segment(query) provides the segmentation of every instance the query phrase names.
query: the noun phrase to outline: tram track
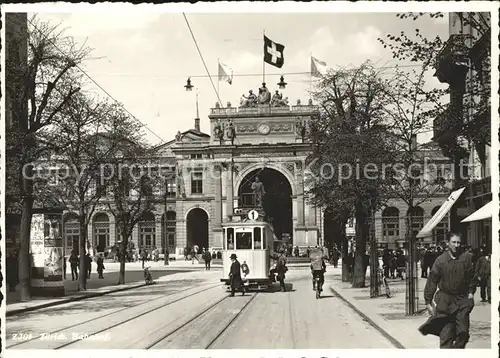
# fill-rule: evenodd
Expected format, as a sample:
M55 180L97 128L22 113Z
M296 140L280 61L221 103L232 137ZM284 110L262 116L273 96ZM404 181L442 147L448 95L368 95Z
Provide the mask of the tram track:
M29 349L31 348L40 349L60 349L74 344L82 339L77 339L69 341L65 340L61 341L57 337L71 337L71 331L75 332L78 328L81 332L86 332L87 336L94 336L108 330L136 319L144 315L158 310L188 298L221 286L220 284L203 285L201 290L199 286L190 288L185 291L197 290L194 292L180 297L169 302L173 295L183 293L182 290L177 290L168 294L143 302L133 307L127 307L114 311L108 313L97 318L90 319L57 329L49 333L44 332L44 336L54 338L41 339L41 335L35 335L33 338L9 345L5 348ZM102 329L84 329L85 326L98 326L101 320L104 322L112 322L115 315L117 322L111 325L107 325ZM150 305L155 303L152 308L145 311L140 311L145 305ZM123 316L120 317L119 313L127 313L131 316L123 320ZM34 343L35 347L28 347ZM135 314L134 311L139 311L139 313ZM25 348L19 346L29 346Z
M230 302L230 304L238 304L242 296L231 297L226 296L210 305L200 312L198 312L187 320L158 339L146 346L145 349L158 349L175 348L179 349L179 347L169 347L170 343L179 344L182 340L175 340L175 336L182 337L189 337L189 331L201 332L203 331L189 326L196 321L202 321L211 322L209 319L211 314L216 316L217 310L223 303ZM229 317L229 321L223 323L221 330L220 328L212 339L210 337L208 342L203 342L203 339L207 339L207 334L205 333L201 340L197 339L195 340L200 346L196 347L191 344L185 347L184 346L180 349L210 349L227 330L241 315L260 293L256 292L251 295L245 296L243 297L249 298L244 302L243 306L233 310L229 309L230 316L226 315L219 317L219 322L223 321ZM189 342L184 340L182 343L185 344ZM220 310L224 313L229 313L222 310ZM213 333L213 324L211 326L212 331Z

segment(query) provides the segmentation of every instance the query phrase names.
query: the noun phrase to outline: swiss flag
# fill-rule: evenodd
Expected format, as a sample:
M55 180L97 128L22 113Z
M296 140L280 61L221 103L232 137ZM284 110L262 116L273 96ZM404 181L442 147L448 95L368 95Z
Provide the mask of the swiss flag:
M264 62L265 62L279 68L283 67L284 61L284 54L283 56L284 49L284 45L279 44L271 40L264 35Z

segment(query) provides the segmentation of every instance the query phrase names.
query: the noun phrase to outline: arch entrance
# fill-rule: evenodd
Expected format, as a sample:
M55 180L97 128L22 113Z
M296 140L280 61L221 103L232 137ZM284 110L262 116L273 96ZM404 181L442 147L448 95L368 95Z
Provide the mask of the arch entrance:
M240 208L256 206L256 199L253 193L252 184L258 179L264 186L265 193L262 197L262 208L268 221L272 223L276 237L279 239L284 239L286 234L290 235L290 244L293 244L293 227L292 204L292 188L290 183L283 173L275 169L269 168L256 169L248 173L243 179L238 189L238 205Z
M208 225L208 215L203 209L199 208L194 208L188 212L187 217L187 246L191 248L197 245L199 249L204 248L208 248L209 244Z

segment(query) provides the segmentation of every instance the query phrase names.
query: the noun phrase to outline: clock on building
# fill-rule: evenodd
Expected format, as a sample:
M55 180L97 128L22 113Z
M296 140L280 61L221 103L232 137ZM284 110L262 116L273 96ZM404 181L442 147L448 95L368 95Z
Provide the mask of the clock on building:
M258 127L259 134L260 133L265 135L268 134L270 131L270 125L266 123L261 123Z

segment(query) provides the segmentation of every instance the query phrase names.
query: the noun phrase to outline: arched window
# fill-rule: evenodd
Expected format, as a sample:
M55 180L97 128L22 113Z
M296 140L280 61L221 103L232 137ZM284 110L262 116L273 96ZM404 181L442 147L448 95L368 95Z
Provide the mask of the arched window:
M396 241L399 237L399 210L394 207L388 207L383 210L382 215L382 236L385 241Z
M412 222L411 231L413 236L416 236L421 229L423 228L424 224L424 211L421 207L417 206L417 207L412 208ZM407 213L407 214L409 218L410 211L410 209Z
M446 235L448 228L448 214L443 217L443 218L435 227L432 232L433 242L434 243L438 244L441 242L446 240ZM432 209L432 215L433 215L439 210L440 206L437 206Z
M156 247L156 231L155 233L156 226L154 214L148 212L143 214L141 221L139 223L139 249L146 249L150 250Z

